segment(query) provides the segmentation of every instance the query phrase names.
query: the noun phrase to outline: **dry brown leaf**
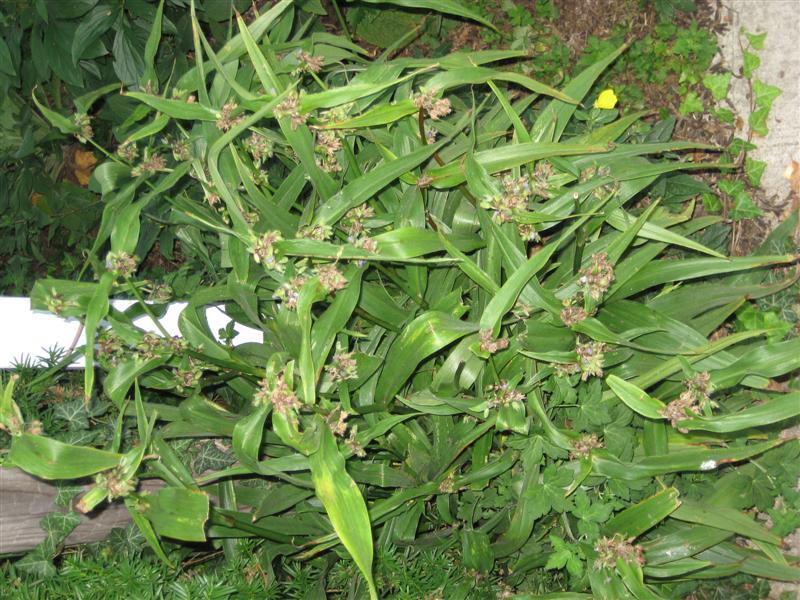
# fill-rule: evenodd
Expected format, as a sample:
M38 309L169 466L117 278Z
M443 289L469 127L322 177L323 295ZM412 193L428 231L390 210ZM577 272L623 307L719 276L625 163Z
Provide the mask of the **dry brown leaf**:
M97 157L90 151L79 149L73 154L73 169L75 177L78 183L83 186L87 186L93 169L97 162Z
M792 160L791 164L788 165L784 173L784 177L789 180L791 189L795 194L800 195L800 164L796 161Z

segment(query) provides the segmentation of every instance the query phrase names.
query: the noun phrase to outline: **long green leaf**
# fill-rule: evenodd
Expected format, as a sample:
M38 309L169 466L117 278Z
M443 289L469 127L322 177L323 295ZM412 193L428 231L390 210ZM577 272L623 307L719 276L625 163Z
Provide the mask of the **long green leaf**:
M386 406L405 383L422 360L453 342L467 335L476 332L478 328L476 324L462 321L442 312L430 311L419 316L406 326L390 348L375 391L375 400L378 404Z
M74 479L87 476L116 467L124 455L88 447L76 446L45 437L24 433L14 437L8 457L9 462L25 471L44 479Z
M345 461L327 424L322 418L316 418L315 422L319 436L319 449L311 454L308 459L317 498L321 501L337 535L352 557L367 582L371 599L378 599L372 575L373 550L370 520L365 501L355 483L345 469Z

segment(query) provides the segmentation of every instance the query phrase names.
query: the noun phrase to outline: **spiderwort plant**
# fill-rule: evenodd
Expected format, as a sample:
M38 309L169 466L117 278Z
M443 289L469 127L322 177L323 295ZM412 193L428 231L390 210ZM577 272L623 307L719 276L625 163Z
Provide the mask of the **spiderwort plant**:
M96 172L107 208L88 263L99 281L42 280L33 292L33 305L85 318L86 401L103 394L139 425L138 445L99 449L69 445L16 427L8 462L45 478L97 477L86 508L122 496L150 545L168 561L160 539L215 542L235 556L237 536L262 539L269 554L305 559L344 547L363 578L362 595L379 596L372 572L374 548L415 541L460 549L466 565L481 573L504 567L506 587L524 589L537 570L565 569L564 589L607 597L660 598L675 581L738 572L791 580L799 571L781 555L779 538L741 511L756 504L751 498L731 503L729 476L752 477L750 460L797 456L798 392L772 384L800 367L799 339L763 345L764 330L713 336L742 302L790 286L792 278L766 282L765 268L796 262L795 254L724 257L693 236L721 219L666 211L646 194L667 173L718 167L693 160L682 151L711 148L690 142L617 143L631 127L646 128L641 114L625 115L587 133L574 126L573 117L603 70L625 50L618 48L556 90L499 64L525 59L519 51L487 51L428 59L379 57L372 60L349 40L327 34L308 34L289 0L283 0L248 24L237 15L237 34L217 49L194 20L195 66L154 88L122 92L139 106L115 153ZM180 318L181 339L157 338L132 326L131 315L143 311L158 321L158 302L147 301L142 291L181 283L188 303ZM184 265L161 281L145 281L135 273L158 239L181 241ZM208 306L222 306L232 321L263 331L263 344L219 343L203 316ZM230 458L229 466L193 472L177 441L187 438L212 443ZM109 309L112 294L140 300L128 313ZM472 13L455 4L404 1L399 6L439 6L468 18ZM157 493L137 492L136 481L157 478L165 483ZM734 534L755 541L747 549L729 542ZM704 475L701 492L689 484ZM704 531L705 544L688 544Z

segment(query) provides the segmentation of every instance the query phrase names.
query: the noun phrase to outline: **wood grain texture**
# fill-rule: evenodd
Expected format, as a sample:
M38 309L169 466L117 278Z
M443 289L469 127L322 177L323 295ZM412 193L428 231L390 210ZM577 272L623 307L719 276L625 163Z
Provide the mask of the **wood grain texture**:
M45 535L38 522L47 514L59 510L67 510L53 504L58 490L54 485L17 469L0 468L0 554L25 552L31 549L44 539ZM83 515L80 525L67 537L66 544L71 545L99 541L105 538L113 528L126 526L130 521L127 510L121 500L113 503L103 503L94 511L88 515ZM154 482L145 482L144 489L154 489L160 486Z

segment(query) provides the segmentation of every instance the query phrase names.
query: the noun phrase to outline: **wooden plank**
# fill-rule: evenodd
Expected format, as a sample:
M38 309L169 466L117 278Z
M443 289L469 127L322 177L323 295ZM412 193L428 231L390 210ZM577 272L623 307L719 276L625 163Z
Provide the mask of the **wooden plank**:
M44 539L45 535L39 524L42 518L49 513L67 509L58 507L54 503L57 492L56 486L14 468L0 468L0 554L25 552L33 548ZM131 520L127 510L121 501L110 503L105 502L88 515L82 515L81 522L66 540L66 546L99 541L105 539L113 528L126 526ZM143 489L152 490L162 486L163 482L147 481L142 484ZM91 486L86 484L85 490Z

